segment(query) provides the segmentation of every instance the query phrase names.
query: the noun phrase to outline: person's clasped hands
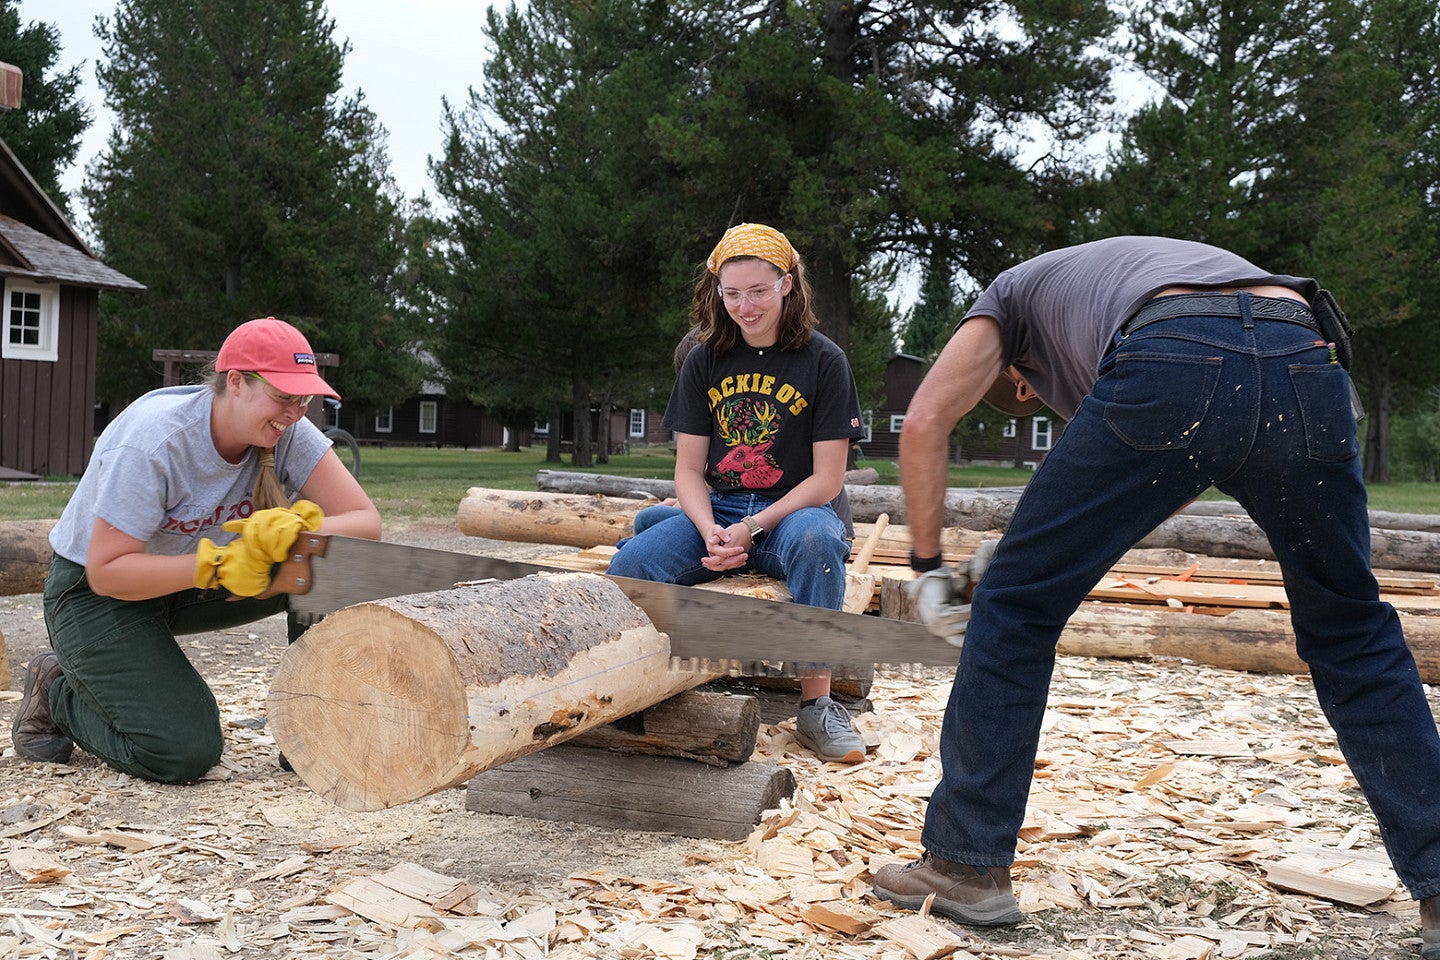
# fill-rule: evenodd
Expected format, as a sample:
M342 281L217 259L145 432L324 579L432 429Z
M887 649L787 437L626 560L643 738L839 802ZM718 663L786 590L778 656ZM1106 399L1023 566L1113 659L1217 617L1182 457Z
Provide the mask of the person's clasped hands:
M724 571L743 567L748 559L748 549L737 538L739 532L746 529L740 522L724 528L716 523L711 528L705 539L707 554L701 560L702 566L711 571Z
M955 646L962 646L970 615L970 598L989 565L998 541L988 540L980 543L970 561L957 566L943 563L935 569L925 571L904 585L904 591L913 603L917 619L936 636Z
M257 511L246 518L226 522L222 529L239 535L223 546L218 546L208 538L202 538L197 554L195 585L202 590L221 587L238 597L255 597L270 585L272 565L286 559L301 531L318 531L323 520L322 508L310 501L300 500L288 508L272 508Z

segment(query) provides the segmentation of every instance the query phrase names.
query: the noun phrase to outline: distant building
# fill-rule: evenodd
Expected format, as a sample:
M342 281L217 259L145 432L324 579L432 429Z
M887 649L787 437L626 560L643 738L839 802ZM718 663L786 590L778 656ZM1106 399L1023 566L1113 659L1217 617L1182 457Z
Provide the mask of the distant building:
M863 455L868 459L895 460L899 458L900 431L910 402L926 372L925 362L920 358L905 354L896 354L886 364L881 388L872 400L872 406L863 411L866 436L860 443ZM995 466L1036 467L1057 441L1064 428L1064 422L1047 410L1043 414L1009 420L996 437L986 437L961 449L951 445L950 458L953 462Z

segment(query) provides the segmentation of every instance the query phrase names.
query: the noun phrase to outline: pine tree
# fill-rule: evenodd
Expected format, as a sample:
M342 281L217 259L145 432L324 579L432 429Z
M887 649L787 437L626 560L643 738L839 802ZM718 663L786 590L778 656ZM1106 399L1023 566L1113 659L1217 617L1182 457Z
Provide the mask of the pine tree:
M421 365L407 346L415 339L411 325L394 304L402 225L386 168L382 131L361 97L339 100L345 47L333 40L334 25L318 0L255 0L239 5L219 0L175 4L160 0L122 0L113 18L96 27L108 57L98 72L119 124L84 191L107 261L150 288L143 298L102 311L102 349L131 362L107 364L100 377L101 394L125 399L153 384L144 374L154 347L215 349L233 325L256 316L277 315L304 329L317 351L339 353L342 366L332 375L346 399L363 405L396 402L418 387Z
M58 29L50 24L33 22L22 27L17 4L10 0L0 0L0 60L20 68L24 73L21 108L0 115L0 136L37 183L62 210L70 212L70 198L61 187L61 176L77 159L81 138L92 122L89 111L78 97L80 66L56 73L61 47Z
M566 407L576 424L574 463L588 466L593 453L589 429L592 406L599 405L602 425L610 402L669 381L671 349L683 330L679 316L688 300L688 286L665 273L676 255L666 233L682 189L671 181L643 134L654 104L683 94L684 75L675 68L670 45L685 41L667 29L663 11L629 4L535 0L521 11L491 12L487 31L495 47L484 85L461 110L446 109L448 135L443 159L435 166L437 191L453 211L443 226L446 243L436 245L434 277L441 306L436 351L457 389L491 408L553 420Z
M903 335L903 349L907 354L929 360L934 358L944 344L959 317L951 274L952 269L949 258L933 254L927 262L917 301Z

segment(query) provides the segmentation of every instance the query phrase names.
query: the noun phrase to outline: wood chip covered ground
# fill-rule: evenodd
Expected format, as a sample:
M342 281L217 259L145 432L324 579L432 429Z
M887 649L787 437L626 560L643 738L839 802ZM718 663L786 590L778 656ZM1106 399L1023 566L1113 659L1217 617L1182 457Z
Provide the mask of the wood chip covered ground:
M1196 960L1209 958L1418 957L1418 913L1389 868L1370 816L1303 676L1246 674L1174 660L1059 659L1014 877L1026 923L985 932L892 909L869 895L870 873L884 863L917 856L926 795L940 774L936 746L950 675L940 670L878 674L859 724L873 749L859 766L821 765L795 743L789 722L762 727L755 759L791 766L800 786L794 802L769 813L745 842L694 840L466 812L463 790L452 790L386 811L353 813L334 807L279 768L264 716L264 699L284 644L281 617L245 629L185 638L186 648L218 695L226 728L227 754L208 780L192 786L161 786L118 774L79 751L73 766L39 765L13 757L8 731L17 693L0 705L0 957L201 959L261 957L392 958L654 958L904 960L917 957ZM37 596L0 597L0 632L7 638L12 678L44 643Z

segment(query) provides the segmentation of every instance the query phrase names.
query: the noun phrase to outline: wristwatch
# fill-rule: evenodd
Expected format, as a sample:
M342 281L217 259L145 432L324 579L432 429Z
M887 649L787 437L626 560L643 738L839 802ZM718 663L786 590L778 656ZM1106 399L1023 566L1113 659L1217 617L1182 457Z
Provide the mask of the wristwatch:
M741 522L745 524L750 533L752 540L752 544L759 544L765 539L767 532L753 516L747 515L741 518Z

